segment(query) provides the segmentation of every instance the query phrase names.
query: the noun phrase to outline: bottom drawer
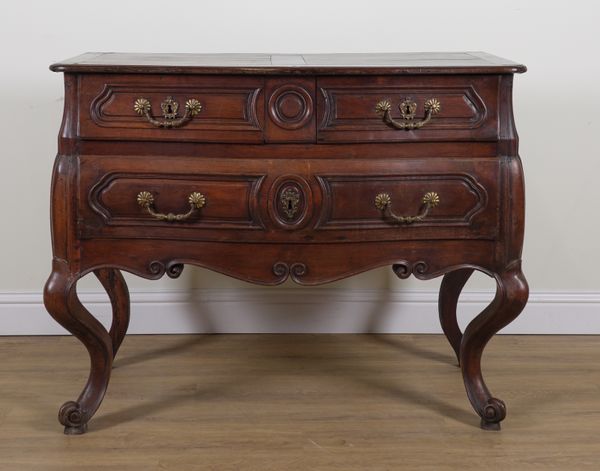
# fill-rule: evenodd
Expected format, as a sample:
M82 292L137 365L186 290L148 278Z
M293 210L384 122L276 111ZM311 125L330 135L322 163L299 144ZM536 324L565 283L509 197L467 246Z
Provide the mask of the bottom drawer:
M291 159L211 159L160 157L133 157L82 156L80 160L79 237L151 238L296 243L386 240L473 239L494 239L497 234L499 203L499 161L494 158L460 159L393 160Z

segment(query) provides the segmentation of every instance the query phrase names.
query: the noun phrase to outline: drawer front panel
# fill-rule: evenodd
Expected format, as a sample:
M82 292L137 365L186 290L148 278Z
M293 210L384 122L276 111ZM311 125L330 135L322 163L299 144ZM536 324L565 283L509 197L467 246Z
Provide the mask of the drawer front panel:
M379 211L374 211L376 195L389 199L391 212L407 217L416 216L424 209L423 199L428 195L437 195L435 205L421 221L409 222L413 224L446 227L467 227L471 225L472 219L487 207L487 190L469 174L431 174L412 175L408 174L357 176L323 176L319 178L328 195L324 200L327 204L319 228L324 229L352 230L359 229L388 229L393 222L392 216L386 217Z
M167 159L153 158L152 170L148 169L148 160L144 158L124 157L86 156L80 158L79 223L80 238L91 238L99 236L135 238L190 238L190 232L197 232L219 238L242 231L260 231L264 229L259 213L257 196L264 178L264 174L237 174L194 165L194 159ZM151 203L145 207L144 202Z
M452 239L493 239L497 236L499 208L499 180L500 168L498 159L456 159L451 162L434 157L423 159L412 159L389 161L370 161L366 172L359 162L347 162L342 171L314 173L324 194L323 205L316 231L330 234L334 239L347 238L354 240L421 240L447 238Z
M440 77L379 77L375 78L349 77L323 77L318 80L318 113L319 119L318 142L401 142L475 140L493 140L497 139L498 107L497 100L498 78L493 76L458 76ZM421 122L427 118L428 110L432 113L430 119L421 126ZM394 123L388 122L388 116ZM385 109L389 109L387 117Z
M494 158L454 159L451 163L442 158L382 160L276 159L269 161L253 159L211 159L153 157L152 170L148 170L147 159L140 157L85 156L80 158L79 231L82 238L104 237L121 238L155 238L242 242L315 243L331 243L368 241L459 239L495 239L498 231L499 197L499 160ZM389 205L381 205L386 197Z
M160 214L185 214L190 208L190 195L198 193L203 196L201 205L198 209L197 216L193 214L186 218L193 222L196 227L241 228L261 228L260 224L254 216L252 196L259 186L260 177L239 177L224 175L208 175L198 174L189 176L173 174L160 175L137 173L133 174L123 173L114 173L109 175L95 186L90 195L90 204L95 211L102 216L108 225L133 225L152 226L161 225L161 220L156 216L151 215L141 207L139 194L145 192L151 195L153 209Z
M242 78L227 76L202 77L194 76L144 76L82 75L80 79L80 137L87 138L137 140L148 140L255 143L263 141L264 105L264 80L260 77L248 77ZM195 105L186 117L187 107L191 100L196 100Z

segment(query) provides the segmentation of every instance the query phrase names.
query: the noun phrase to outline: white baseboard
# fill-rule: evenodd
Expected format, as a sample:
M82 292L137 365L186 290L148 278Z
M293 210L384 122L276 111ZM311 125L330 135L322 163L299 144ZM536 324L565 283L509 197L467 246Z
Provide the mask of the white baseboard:
M280 287L249 289L216 289L187 291L131 292L132 312L129 334L210 333L440 333L437 311L437 292L416 290L401 291L306 288L292 289ZM600 292L535 292L530 295L528 304L519 318L505 329L502 333L523 334L600 334ZM41 293L0 293L0 335L54 335L67 333L45 311ZM463 293L459 307L459 323L463 326L487 305L493 297L493 292L469 291ZM107 295L97 292L85 292L80 294L81 301L106 325L110 324L111 310Z

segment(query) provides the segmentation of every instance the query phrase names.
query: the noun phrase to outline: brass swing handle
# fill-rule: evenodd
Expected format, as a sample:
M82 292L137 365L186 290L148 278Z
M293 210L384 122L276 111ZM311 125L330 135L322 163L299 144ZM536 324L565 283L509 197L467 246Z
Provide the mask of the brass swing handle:
M175 128L180 127L189 121L202 110L202 105L197 99L190 99L185 102L185 114L181 117L177 119L177 111L180 105L171 97L167 97L167 99L160 104L163 111L164 120L156 120L151 114L151 104L149 100L145 98L139 98L134 101L134 111L141 116L145 116L148 122L157 127L162 128Z
M143 208L152 216L157 219L162 221L175 222L184 220L190 217L194 213L196 209L200 209L206 205L206 199L204 195L198 192L194 192L189 195L188 200L191 209L186 213L180 214L167 213L167 214L156 212L154 208L154 197L149 191L142 191L137 196L137 203Z
M378 210L382 211L385 216L400 224L407 225L417 222L421 222L429 213L430 209L438 205L440 201L439 195L434 192L427 192L422 198L423 207L421 212L415 216L396 216L391 210L391 204L392 204L390 195L386 193L381 193L376 196L375 201L375 205Z
M411 100L407 99L401 103L399 107L402 117L401 121L394 120L391 116L391 110L392 106L389 100L383 100L377 103L375 109L376 113L382 116L385 123L397 129L408 130L419 129L429 122L434 115L440 112L441 108L440 102L435 98L430 98L424 102L425 116L423 120L413 120L417 109L417 104Z

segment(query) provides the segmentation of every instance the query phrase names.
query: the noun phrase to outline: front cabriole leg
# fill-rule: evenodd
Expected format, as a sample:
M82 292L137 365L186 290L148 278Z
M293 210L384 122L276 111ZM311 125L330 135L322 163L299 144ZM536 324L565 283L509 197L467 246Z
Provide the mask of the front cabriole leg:
M507 325L517 317L523 309L528 299L528 287L527 282L521 270L521 263L518 259L500 273L496 274L497 289L495 297L491 304L487 307L474 319L470 323L465 330L460 347L460 361L466 392L473 407L481 418L481 428L488 430L500 430L500 422L506 417L506 407L503 401L492 396L483 379L481 368L481 359L485 346L495 333Z
M98 320L94 318L78 299L75 286L80 275L71 273L66 262L55 258L53 264L53 270L46 284L44 292L44 302L47 310L55 320L82 342L87 349L90 357L91 367L87 382L77 400L65 402L60 409L58 417L60 422L65 426L64 434L82 434L86 432L88 422L100 406L109 382L113 358L113 347L111 338L106 330Z

